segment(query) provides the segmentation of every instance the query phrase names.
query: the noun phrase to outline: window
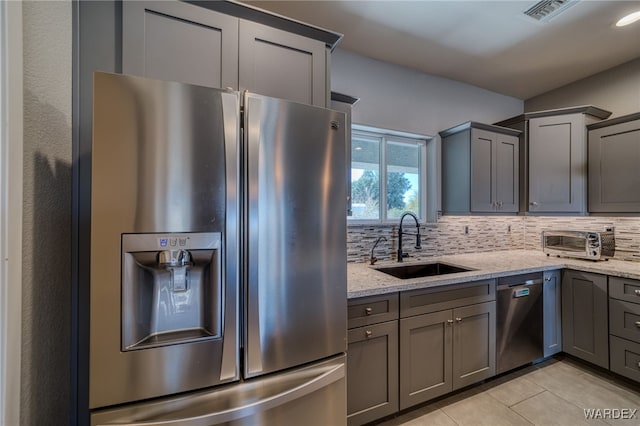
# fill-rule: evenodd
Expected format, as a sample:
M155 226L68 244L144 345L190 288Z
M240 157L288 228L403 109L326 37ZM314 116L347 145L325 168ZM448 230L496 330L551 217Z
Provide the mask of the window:
M421 220L425 220L426 204L426 146L427 138L403 133L354 125L352 129L351 154L351 184L352 210L351 221L379 222L396 221L404 211L415 212Z

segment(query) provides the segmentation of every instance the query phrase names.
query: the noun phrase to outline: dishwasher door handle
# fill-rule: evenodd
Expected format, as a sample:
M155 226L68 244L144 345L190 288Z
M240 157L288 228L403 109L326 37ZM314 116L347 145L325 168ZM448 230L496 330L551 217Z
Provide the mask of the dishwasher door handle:
M514 289L513 294L512 292L512 297L515 298L525 297L530 295L530 289L525 287L524 288L520 288Z
M503 291L516 288L517 287L522 287L524 288L537 285L542 285L544 280L540 279L535 279L537 280L528 280L514 284L501 284L496 287L496 291Z

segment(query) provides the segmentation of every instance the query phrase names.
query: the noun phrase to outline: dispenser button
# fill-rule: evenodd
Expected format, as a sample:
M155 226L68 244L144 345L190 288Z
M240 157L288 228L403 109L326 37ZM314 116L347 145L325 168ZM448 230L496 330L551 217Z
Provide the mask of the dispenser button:
M169 241L170 246L175 247L177 244L177 238L170 238Z
M168 243L168 239L166 238L159 238L159 243L160 247L166 247Z
M178 241L180 246L182 247L186 246L187 240L186 236L185 238L179 238Z

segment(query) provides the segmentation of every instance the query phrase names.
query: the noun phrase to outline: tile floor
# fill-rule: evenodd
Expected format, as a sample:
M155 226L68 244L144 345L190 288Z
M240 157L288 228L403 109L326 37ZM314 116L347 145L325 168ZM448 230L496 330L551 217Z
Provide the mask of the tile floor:
M640 425L640 388L623 382L573 359L558 357L533 366L529 366L420 407L403 415L381 422L377 426L467 426L488 425L492 426L509 425L560 425L564 426L583 425ZM612 411L608 418L586 419L585 409L622 409L639 410L632 419L611 418L615 416L620 417L621 412Z

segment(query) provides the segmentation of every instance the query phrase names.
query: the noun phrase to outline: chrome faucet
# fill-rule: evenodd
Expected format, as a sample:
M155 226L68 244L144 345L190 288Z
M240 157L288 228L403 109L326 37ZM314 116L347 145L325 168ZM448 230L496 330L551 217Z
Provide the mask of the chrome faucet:
M387 241L387 240L384 236L380 236L376 241L373 246L371 250L370 260L370 264L373 266L378 259L374 255L374 251L376 247L381 240Z
M419 219L413 212L407 212L401 215L398 236L398 241L397 262L403 262L403 256L402 241L403 235L416 235L416 242L415 249L421 249L421 244L420 237L421 239L420 230ZM417 232L413 233L404 232L402 223L404 219L407 215L411 216L415 220Z

